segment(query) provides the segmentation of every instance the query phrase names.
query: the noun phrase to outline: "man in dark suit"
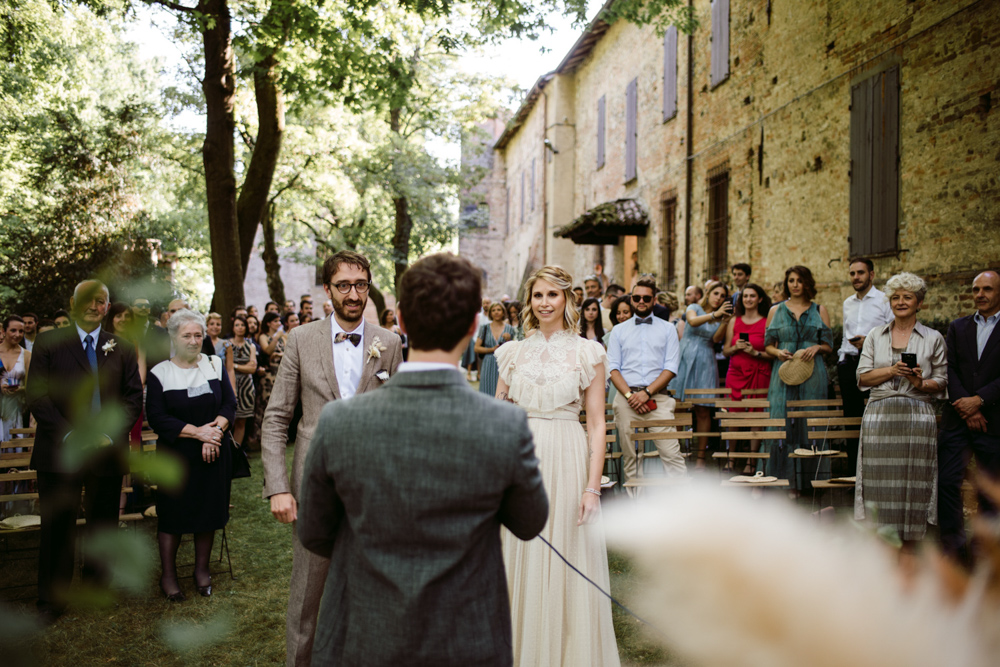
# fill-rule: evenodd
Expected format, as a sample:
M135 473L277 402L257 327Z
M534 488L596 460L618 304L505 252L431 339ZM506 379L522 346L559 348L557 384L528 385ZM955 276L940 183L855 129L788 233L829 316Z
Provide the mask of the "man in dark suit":
M122 478L127 469L129 427L137 420L142 402L142 390L135 350L128 342L99 329L109 305L108 287L93 279L77 285L70 304L76 325L43 333L36 339L27 386L28 407L38 422L30 466L37 471L41 521L38 578L38 606L43 622L52 622L64 611L67 592L73 576L76 521L84 485L86 526L89 534L104 529L116 529ZM83 574L85 582L94 585L105 585L108 573L84 554Z
M501 523L522 540L535 538L547 519L548 503L524 410L472 391L457 366L474 333L481 289L480 272L467 260L440 253L416 262L402 278L397 312L401 326L411 339L410 357L380 391L328 403L323 409L305 466L298 516L298 535L304 547L331 560L314 641L312 665L512 665L510 609L500 541Z
M949 405L945 406L939 442L939 518L942 547L945 552L965 562L969 559L964 526L961 487L970 456L975 455L979 469L996 478L1000 478L1000 327L996 327L1000 314L1000 277L996 271L985 271L974 278L973 292L977 313L951 322L947 335ZM995 514L998 509L984 497L979 496L980 512Z

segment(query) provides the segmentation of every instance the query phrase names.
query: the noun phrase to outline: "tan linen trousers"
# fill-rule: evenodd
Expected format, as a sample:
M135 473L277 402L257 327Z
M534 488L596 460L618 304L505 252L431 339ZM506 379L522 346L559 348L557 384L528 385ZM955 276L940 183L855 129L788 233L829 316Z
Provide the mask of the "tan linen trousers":
M635 476L637 471L637 459L635 445L632 440L631 422L639 421L674 419L675 399L665 394L658 393L651 398L657 402L657 409L639 416L629 405L628 401L623 394L617 393L613 403L613 410L621 447L625 482ZM667 476L683 476L687 474L678 439L654 441ZM675 427L655 427L648 430L652 432L661 432L676 431ZM645 450L642 445L639 450Z

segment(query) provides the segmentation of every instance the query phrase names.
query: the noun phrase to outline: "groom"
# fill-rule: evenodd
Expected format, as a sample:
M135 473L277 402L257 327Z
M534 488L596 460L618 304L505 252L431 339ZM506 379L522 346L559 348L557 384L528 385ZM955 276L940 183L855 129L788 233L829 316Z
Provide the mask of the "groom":
M474 334L481 287L479 271L466 260L442 253L418 261L402 276L397 314L411 345L410 358L380 392L326 405L321 415L303 477L298 532L304 547L331 560L313 648L313 665L377 665L504 666L512 664L510 609L500 541L500 524L525 541L536 536L547 520L548 504L524 410L471 390L457 365Z
M324 288L334 307L334 317L296 327L290 334L263 420L261 442L265 481L263 497L269 498L272 513L281 523L293 523L297 516L297 500L302 470L320 412L327 402L348 398L380 387L396 369L401 360L401 339L397 334L365 322L363 316L371 283L370 263L364 256L352 251L340 251L326 260L323 267ZM303 549L293 530L293 561L286 627L286 663L288 667L309 665L318 610L329 561ZM297 429L291 484L288 478L285 456L289 425L299 401L302 405L302 416ZM374 417L371 426L376 428L379 418Z

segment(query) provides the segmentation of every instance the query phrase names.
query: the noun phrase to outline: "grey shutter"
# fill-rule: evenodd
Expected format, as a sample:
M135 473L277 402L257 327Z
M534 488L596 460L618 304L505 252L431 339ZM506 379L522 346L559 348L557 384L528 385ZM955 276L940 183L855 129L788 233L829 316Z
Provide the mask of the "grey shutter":
M849 235L851 254L860 255L867 255L871 253L871 175L872 167L870 107L871 81L865 80L852 88L850 131L851 164L850 171L850 220Z
M711 8L712 22L712 32L710 80L713 87L728 78L729 70L729 0L712 0Z
M606 97L602 96L598 101L597 112L597 170L605 165L605 125Z
M663 62L664 66L663 85L663 123L675 117L677 113L677 26L669 26L664 37L664 53Z
M872 141L873 168L872 173L873 212L872 217L872 252L879 253L896 250L899 188L898 173L899 67L893 67L878 76L873 88Z
M536 176L536 158L532 158L531 173L530 206L530 210L533 211L535 210Z
M637 177L637 78L628 83L626 94L626 124L625 167L625 183Z

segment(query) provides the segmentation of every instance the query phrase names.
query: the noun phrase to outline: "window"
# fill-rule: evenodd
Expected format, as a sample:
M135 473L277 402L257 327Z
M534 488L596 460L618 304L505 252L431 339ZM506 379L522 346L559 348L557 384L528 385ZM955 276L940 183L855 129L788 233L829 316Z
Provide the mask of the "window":
M663 61L664 65L663 84L663 123L677 116L677 30L676 26L669 26L664 36L664 54Z
M727 256L728 252L728 194L729 178L728 164L709 171L708 189L709 209L706 234L707 238L707 259L706 266L708 277L717 279L726 275L728 268Z
M899 184L899 66L893 67L863 81L852 88L850 132L851 165L850 172L850 220L849 237L850 255L867 255L896 252L897 246Z
M597 113L597 169L603 168L605 162L605 122L606 100L604 95L598 100Z
M626 125L625 148L625 183L637 178L637 79L633 79L627 86L626 95Z
M532 158L531 169L530 205L530 210L535 211L536 185L536 158Z
M712 20L710 81L713 88L729 77L729 0L712 0L711 7Z
M677 240L676 235L676 220L677 198L673 194L662 200L661 204L662 224L660 237L661 245L661 270L660 277L661 289L668 291L676 290L676 265L675 261Z

